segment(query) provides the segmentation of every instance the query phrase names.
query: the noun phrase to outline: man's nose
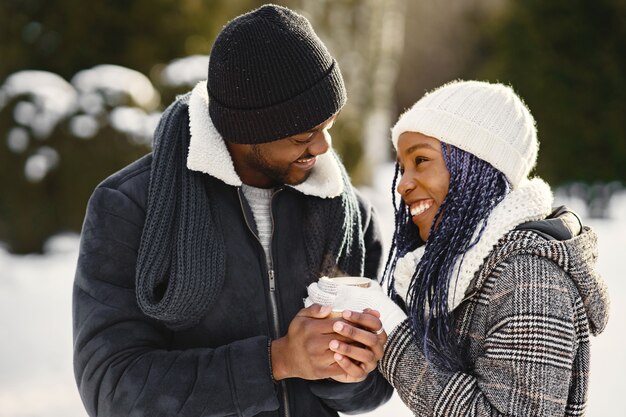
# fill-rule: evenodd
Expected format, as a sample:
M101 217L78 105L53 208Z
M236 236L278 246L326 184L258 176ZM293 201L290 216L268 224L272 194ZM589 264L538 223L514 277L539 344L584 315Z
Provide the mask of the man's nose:
M308 149L309 153L314 156L321 155L325 153L329 150L330 146L330 138L331 140L330 134L326 131L321 131L316 133L314 138Z

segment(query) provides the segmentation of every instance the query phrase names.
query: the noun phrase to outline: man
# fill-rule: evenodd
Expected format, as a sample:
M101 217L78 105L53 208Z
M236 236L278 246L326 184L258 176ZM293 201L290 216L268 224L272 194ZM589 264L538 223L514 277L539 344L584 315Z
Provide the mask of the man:
M237 18L223 28L212 49L207 80L173 103L165 112L155 134L153 153L126 167L100 184L90 199L83 228L74 292L74 372L85 407L91 416L337 416L336 411L356 412L369 410L388 400L392 390L375 369L385 341L376 312L351 315L359 329L345 339L334 332L328 309L316 305L302 309L307 285L323 275L377 275L382 249L372 207L356 194L341 163L330 149L329 130L346 99L340 70L305 18L285 8L268 5ZM328 345L342 339L352 345L350 355L333 354Z

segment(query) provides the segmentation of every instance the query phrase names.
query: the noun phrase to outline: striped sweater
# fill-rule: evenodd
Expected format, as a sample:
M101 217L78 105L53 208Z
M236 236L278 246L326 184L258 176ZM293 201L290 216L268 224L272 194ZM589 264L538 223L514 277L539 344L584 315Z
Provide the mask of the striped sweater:
M486 259L467 291L468 295L455 311L457 333L467 346L472 369L465 373L445 371L426 362L407 320L390 334L379 369L397 390L402 399L416 416L582 416L585 411L589 366L589 335L601 333L608 319L608 298L601 279L595 270L597 251L596 234L586 227L580 235L565 241L546 240L531 231L513 231L506 234Z

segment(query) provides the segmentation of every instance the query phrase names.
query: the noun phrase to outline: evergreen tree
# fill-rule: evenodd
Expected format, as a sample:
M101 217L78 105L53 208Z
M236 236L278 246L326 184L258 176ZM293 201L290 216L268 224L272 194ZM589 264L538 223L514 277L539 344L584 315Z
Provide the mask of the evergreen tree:
M0 86L11 74L28 69L44 70L57 74L69 82L77 72L102 64L114 64L139 71L149 76L163 99L154 110L158 110L169 104L176 92L169 91L158 81L159 70L171 60L195 54L208 54L216 35L227 20L260 4L260 0L233 1L223 0L95 0L86 3L78 0L1 0L0 5ZM0 207L0 241L8 245L10 250L17 253L40 252L47 237L62 231L80 231L86 203L95 186L111 173L150 151L149 145L113 129L106 118L113 109L110 105L100 116L102 127L87 141L76 137L69 118L82 113L80 109L69 115L46 134L37 133L32 126L37 113L27 111L37 106L32 97L20 96L9 99L0 92ZM47 158L50 170L39 178L28 177L27 168L34 168ZM125 96L118 104L125 106L138 106Z
M540 144L540 152L537 173L556 186L571 181L626 181L626 119L623 114L626 101L626 4L623 0L598 0L593 2L584 0L513 0L501 20L487 30L483 52L486 56L485 64L477 71L477 77L511 84L524 99L537 120Z

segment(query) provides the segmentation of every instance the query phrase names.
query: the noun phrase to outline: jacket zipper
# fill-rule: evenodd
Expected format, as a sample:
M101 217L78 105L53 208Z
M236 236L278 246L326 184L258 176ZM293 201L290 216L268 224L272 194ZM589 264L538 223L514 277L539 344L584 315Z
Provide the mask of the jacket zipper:
M269 265L266 265L268 276L269 296L272 320L273 339L279 338L280 333L280 328L278 308L276 296L276 286L275 273L273 267L273 253L272 249L274 232L274 220L272 204L275 196L282 190L280 189L273 193L270 202L270 216L272 223L272 228L270 237L269 252ZM279 382L282 393L282 400L284 413L284 417L289 417L291 416L288 398L286 382L285 380ZM251 226L247 217L242 198L240 188L238 190L238 194L243 215L247 226L263 251L264 252L263 246L259 238Z

